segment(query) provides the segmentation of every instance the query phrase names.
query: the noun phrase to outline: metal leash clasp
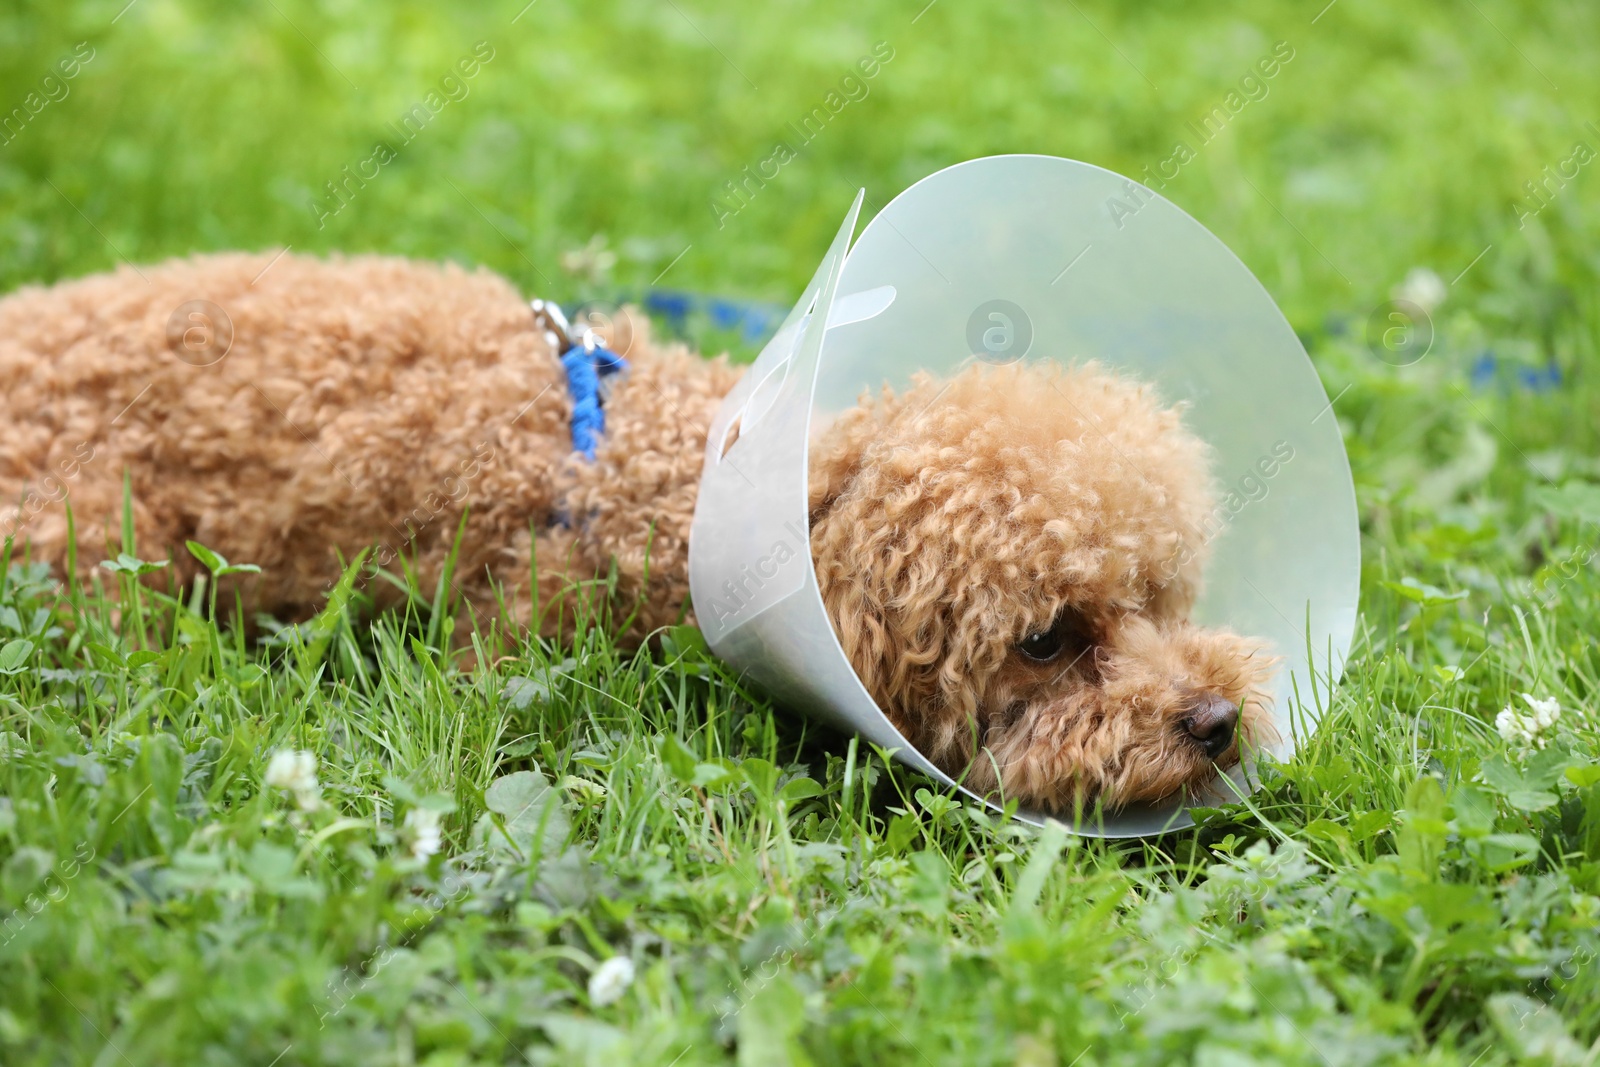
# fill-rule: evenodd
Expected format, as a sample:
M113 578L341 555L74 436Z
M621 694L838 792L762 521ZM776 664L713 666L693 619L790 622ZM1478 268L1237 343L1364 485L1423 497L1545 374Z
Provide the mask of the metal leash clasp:
M561 308L555 302L538 299L530 300L530 307L536 322L544 328L547 336L551 339L556 354L559 358L575 345L571 335L572 328Z

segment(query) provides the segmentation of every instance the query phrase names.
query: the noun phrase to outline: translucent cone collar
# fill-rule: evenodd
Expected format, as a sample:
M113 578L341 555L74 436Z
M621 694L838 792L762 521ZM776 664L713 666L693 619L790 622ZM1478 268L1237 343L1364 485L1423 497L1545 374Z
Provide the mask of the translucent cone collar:
M1277 755L1286 756L1311 732L1347 654L1355 622L1359 584L1359 524L1347 458L1329 400L1297 336L1254 276L1215 236L1161 196L1105 169L1061 158L1017 155L977 159L934 173L897 196L851 244L864 194L858 195L820 265L782 326L722 405L710 430L690 544L690 582L696 614L711 648L784 705L890 749L909 765L954 786L895 730L864 689L840 647L821 599L809 552L807 501L808 440L868 389L906 387L918 370L946 377L971 360L1056 360L1067 366L1091 360L1154 384L1165 402L1188 401L1185 424L1212 446L1223 500L1195 622L1262 637L1284 658L1276 692ZM1182 801L1126 809L1077 829L1109 837L1142 836L1191 824ZM1190 802L1214 804L1250 787L1242 769L1208 796ZM1130 187L1137 191L1139 209L1128 213Z

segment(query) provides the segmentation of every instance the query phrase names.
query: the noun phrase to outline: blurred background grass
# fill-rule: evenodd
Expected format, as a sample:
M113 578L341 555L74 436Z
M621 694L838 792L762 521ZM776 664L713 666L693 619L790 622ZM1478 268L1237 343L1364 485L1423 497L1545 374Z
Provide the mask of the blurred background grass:
M1364 0L1252 3L1180 4L783 1L748 10L696 0L534 0L463 6L342 0L134 0L65 4L14 0L0 16L0 108L19 107L56 60L86 40L95 51L63 100L49 103L0 154L0 288L207 249L372 250L487 264L541 295L570 300L596 288L647 284L687 249L661 283L787 302L804 282L858 183L878 205L931 171L970 157L1016 150L1066 155L1132 174L1168 158L1189 123L1210 111L1281 40L1294 57L1164 191L1216 233L1254 269L1300 327L1318 325L1331 312L1364 313L1414 265L1429 265L1449 281L1489 244L1495 247L1462 281L1472 295L1592 267L1593 214L1582 212L1583 178L1540 215L1535 232L1517 231L1514 205L1526 182L1566 157L1600 113L1600 81L1589 46L1600 31L1600 11L1586 2L1377 3ZM347 208L321 226L309 204L344 167L367 158L390 122L432 89L481 41L494 57ZM710 201L824 98L881 41L894 53L875 79L743 210L720 227ZM599 240L618 258L610 270L561 269L561 255Z

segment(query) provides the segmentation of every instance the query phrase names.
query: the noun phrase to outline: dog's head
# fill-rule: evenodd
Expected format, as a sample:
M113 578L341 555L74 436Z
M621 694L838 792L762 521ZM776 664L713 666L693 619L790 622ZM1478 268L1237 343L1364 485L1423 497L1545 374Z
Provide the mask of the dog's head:
M867 398L824 430L812 448L810 487L813 554L823 598L846 655L881 708L927 757L980 792L999 790L1028 804L1058 811L1098 800L1110 807L1161 799L1204 783L1238 761L1240 744L1266 740L1272 729L1264 703L1273 663L1258 641L1188 623L1206 543L1216 527L1206 446L1144 387L1090 365L1065 372L1038 364L970 367L944 382L923 378L904 394Z

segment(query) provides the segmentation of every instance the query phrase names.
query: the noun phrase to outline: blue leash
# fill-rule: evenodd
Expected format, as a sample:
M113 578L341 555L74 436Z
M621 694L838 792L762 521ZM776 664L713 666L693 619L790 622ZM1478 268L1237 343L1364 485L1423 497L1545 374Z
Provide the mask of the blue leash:
M560 358L565 371L573 409L571 424L573 448L592 462L595 458L599 437L605 432L605 418L601 392L601 380L627 368L628 364L622 357L600 345L589 330L582 342L571 346Z
M593 330L586 330L575 340L572 327L561 307L553 301L533 300L531 304L536 320L543 326L563 365L573 406L571 430L574 450L593 462L605 425L602 380L628 368L627 360L600 344ZM718 329L738 329L746 343L760 343L768 339L790 310L786 305L708 297L686 292L649 289L641 298L646 309L680 335L686 334L690 316L702 315Z
M627 369L628 365L623 357L603 346L594 330L586 328L579 339L573 341L569 323L559 306L549 301L533 300L530 305L537 321L546 327L547 336L558 353L565 373L572 405L571 433L574 450L592 462L605 427L602 380Z

